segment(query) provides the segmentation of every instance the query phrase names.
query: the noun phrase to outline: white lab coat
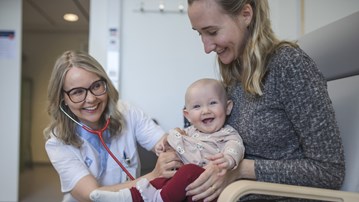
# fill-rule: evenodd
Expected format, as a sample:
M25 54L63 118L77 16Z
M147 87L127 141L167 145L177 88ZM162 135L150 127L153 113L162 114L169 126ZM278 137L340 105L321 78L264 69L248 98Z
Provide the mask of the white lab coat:
M108 156L106 169L103 175L99 176L100 172L99 153L91 144L84 139L83 145L79 148L69 145L65 145L52 134L50 139L46 142L45 147L51 162L59 174L61 185L61 191L65 193L63 201L77 201L71 196L70 192L81 178L89 174L93 175L101 186L110 185L121 183L126 181L126 174L112 158ZM153 122L151 118L138 108L122 102L119 102L118 106L121 112L124 115L126 124L122 134L111 140L110 149L118 159L135 178L139 176L141 167L138 153L137 144L138 143L147 150L151 150L159 140L165 133L160 127ZM124 156L124 154L130 159L130 163L126 163Z

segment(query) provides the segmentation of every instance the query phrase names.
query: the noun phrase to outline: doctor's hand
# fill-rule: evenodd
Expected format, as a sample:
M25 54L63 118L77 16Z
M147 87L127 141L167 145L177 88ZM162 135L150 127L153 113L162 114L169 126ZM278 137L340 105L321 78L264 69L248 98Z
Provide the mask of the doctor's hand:
M162 177L169 178L173 176L178 168L182 166L183 164L179 157L177 155L175 151L171 149L172 150L166 150L166 152L160 153L158 157L156 165L153 171L152 171L155 177Z

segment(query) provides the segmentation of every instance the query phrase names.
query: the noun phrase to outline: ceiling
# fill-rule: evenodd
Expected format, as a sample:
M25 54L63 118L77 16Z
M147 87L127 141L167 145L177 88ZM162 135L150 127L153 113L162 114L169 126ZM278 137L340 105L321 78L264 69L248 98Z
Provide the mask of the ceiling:
M88 32L89 26L89 8L90 0L23 0L23 30L26 31L84 31ZM79 15L79 20L76 22L68 22L63 20L63 15L66 13L73 13Z

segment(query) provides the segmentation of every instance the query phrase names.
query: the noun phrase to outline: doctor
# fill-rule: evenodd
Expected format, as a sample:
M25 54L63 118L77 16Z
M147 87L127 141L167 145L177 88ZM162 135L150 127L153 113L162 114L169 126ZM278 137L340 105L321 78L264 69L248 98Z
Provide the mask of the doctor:
M119 101L119 94L111 82L102 66L93 58L85 52L66 51L58 59L55 64L48 87L48 97L49 101L48 112L51 117L51 124L43 131L47 140L45 147L50 160L60 177L61 189L64 194L64 201L90 201L89 196L90 192L96 189L100 189L112 191L117 191L123 188L135 186L136 181L126 181L130 177L124 173L126 169L130 176L138 177L140 170L140 162L137 147L137 143L148 150L152 150L165 132L157 125L143 112L137 108ZM173 177L174 169L180 167L182 163L175 153L167 152L160 155L154 170L144 176L150 180L160 176L167 177ZM118 165L101 144L99 136L86 130L82 126L98 131L104 128L109 117L110 121L107 129L102 134L104 142L124 167L124 170Z

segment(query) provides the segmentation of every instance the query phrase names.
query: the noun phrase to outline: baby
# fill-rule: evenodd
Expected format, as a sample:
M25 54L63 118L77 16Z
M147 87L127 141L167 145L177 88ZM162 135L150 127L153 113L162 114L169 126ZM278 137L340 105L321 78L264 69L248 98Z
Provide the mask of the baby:
M242 140L237 131L230 126L225 124L226 118L231 112L233 106L233 102L227 98L225 89L219 80L212 79L200 79L189 86L185 95L185 106L183 113L186 118L191 124L189 127L182 130L178 128L170 130L168 135L163 137L155 146L155 150L157 155L170 149L174 149L185 165L179 168L175 175L171 178L157 178L151 181L143 178L138 181L135 187L129 188L130 192L121 190L118 192L113 192L96 190L91 193L90 198L96 202L129 200L136 201L191 201L190 196L186 196L185 188L194 181L205 169L209 165L215 165L222 169L219 175L224 175L226 171L236 168L243 158L244 152L244 148Z

